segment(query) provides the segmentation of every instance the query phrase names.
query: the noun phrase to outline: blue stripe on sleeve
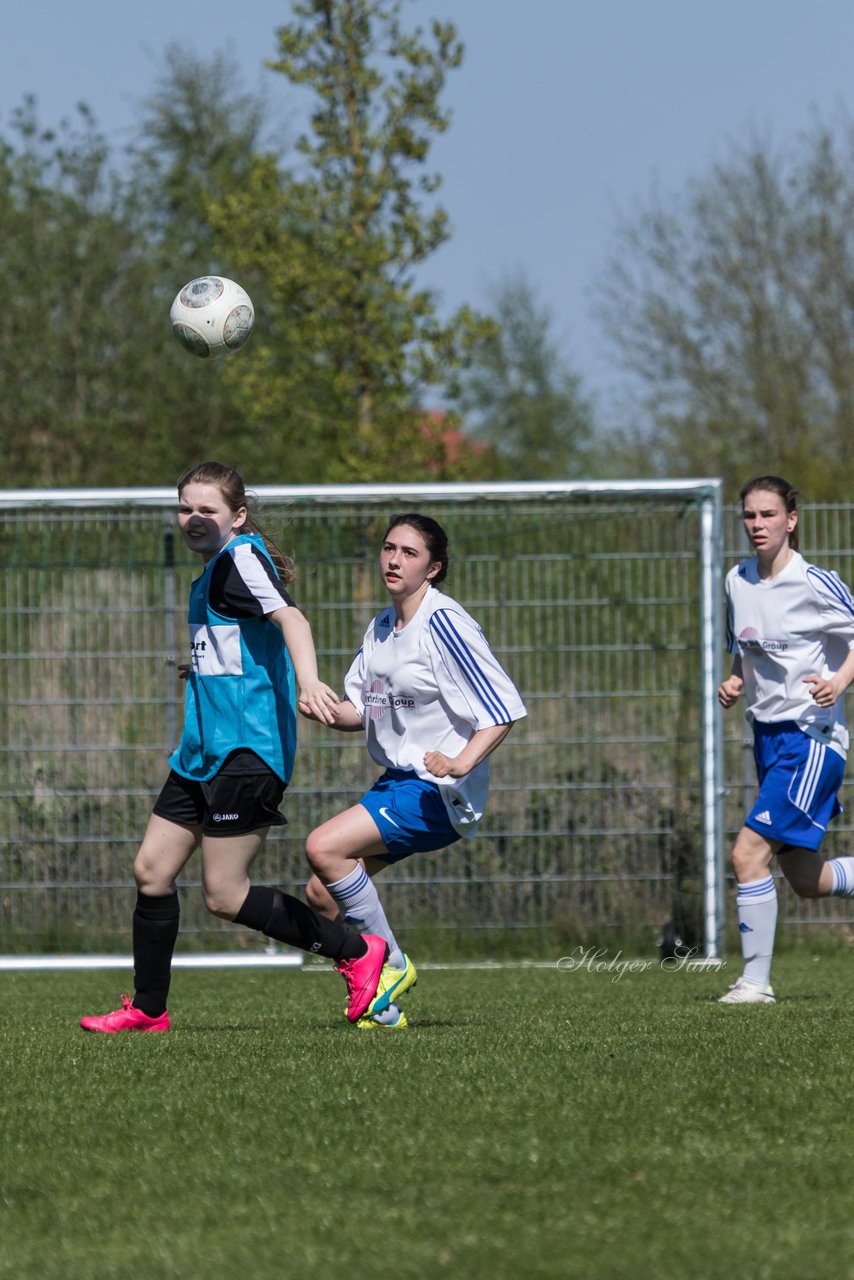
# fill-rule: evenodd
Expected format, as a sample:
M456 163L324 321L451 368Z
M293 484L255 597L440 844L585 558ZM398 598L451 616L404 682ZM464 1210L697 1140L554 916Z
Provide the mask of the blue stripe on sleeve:
M830 573L815 566L809 566L807 570L807 577L811 580L814 587L821 594L832 596L854 615L854 599L844 583L835 575Z
M453 656L460 671L466 678L469 684L484 706L491 714L495 724L511 722L512 717L500 696L477 663L476 658L455 627L447 611L437 610L430 619L430 627L438 639L442 641L449 652Z

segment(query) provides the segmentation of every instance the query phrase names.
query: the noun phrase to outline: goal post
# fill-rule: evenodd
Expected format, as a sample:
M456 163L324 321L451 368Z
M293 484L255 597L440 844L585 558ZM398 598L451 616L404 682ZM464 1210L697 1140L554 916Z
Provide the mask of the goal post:
M388 873L387 893L397 918L474 928L545 928L646 936L666 912L679 879L697 899L697 946L711 962L721 956L724 938L722 724L716 697L722 659L722 481L702 479L671 480L255 486L263 527L295 554L300 573L295 590L312 623L325 680L338 686L368 618L384 604L374 568L382 520L396 511L428 508L450 531L452 562L447 588L476 617L529 703L529 715L493 759L493 794L482 834L467 850L456 846L440 864L414 859ZM0 753L4 846L0 883L13 937L33 932L67 941L93 914L120 921L128 902L130 857L180 721L173 675L193 557L171 535L174 488L0 490L0 548L4 562L2 669L9 715ZM370 782L370 764L353 743L332 743L307 725L286 807L293 827L272 840L263 873L299 891L302 841L312 825Z

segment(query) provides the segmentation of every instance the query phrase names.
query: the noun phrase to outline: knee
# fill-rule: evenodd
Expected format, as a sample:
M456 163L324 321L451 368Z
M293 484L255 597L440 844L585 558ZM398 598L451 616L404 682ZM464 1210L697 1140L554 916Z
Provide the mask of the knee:
M790 886L796 895L804 899L816 899L826 895L823 893L817 880L796 875L788 875L787 880Z
M772 853L770 847L763 841L757 842L745 834L749 829L745 828L736 840L732 852L731 859L734 873L738 883L749 883L762 879L770 873Z
M324 834L322 827L310 833L306 841L305 848L306 858L313 872L321 876L330 870L333 864L334 849L332 843Z
M176 891L177 887L174 878L170 880L159 867L156 859L152 858L143 847L138 853L133 866L133 872L136 885L139 892L153 896L165 896Z
M246 895L238 901L234 893L223 887L204 887L203 892L203 898L206 909L212 914L224 920L232 921L239 912Z

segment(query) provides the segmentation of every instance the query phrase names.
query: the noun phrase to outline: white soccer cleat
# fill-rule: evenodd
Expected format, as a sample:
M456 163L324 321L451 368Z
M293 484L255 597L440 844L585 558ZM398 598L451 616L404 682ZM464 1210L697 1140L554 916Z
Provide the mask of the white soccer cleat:
M765 987L741 977L732 986L727 993L718 999L718 1003L729 1004L772 1004L777 1001L771 985Z

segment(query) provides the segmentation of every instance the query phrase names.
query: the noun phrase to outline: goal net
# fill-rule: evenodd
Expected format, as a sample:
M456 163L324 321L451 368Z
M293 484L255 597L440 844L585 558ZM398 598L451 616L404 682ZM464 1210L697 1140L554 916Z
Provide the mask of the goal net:
M323 679L338 689L369 618L386 603L377 570L377 549L389 514L423 509L449 530L452 565L444 588L474 615L526 699L529 713L492 758L492 797L479 837L437 854L415 856L384 873L383 896L396 929L521 930L608 946L653 946L665 921L673 921L686 942L713 957L721 944L722 740L714 699L722 658L720 487L715 481L259 488L260 523L299 566L291 594L312 623ZM0 649L4 725L0 739L2 950L126 948L133 901L132 861L181 727L183 690L175 669L186 653L186 593L199 565L174 531L174 490L22 491L0 493L3 628ZM356 799L377 774L359 738L302 721L295 774L283 804L289 826L272 831L253 878L300 893L307 877L302 846L311 828ZM258 946L204 912L194 859L182 878L182 935L201 946Z

